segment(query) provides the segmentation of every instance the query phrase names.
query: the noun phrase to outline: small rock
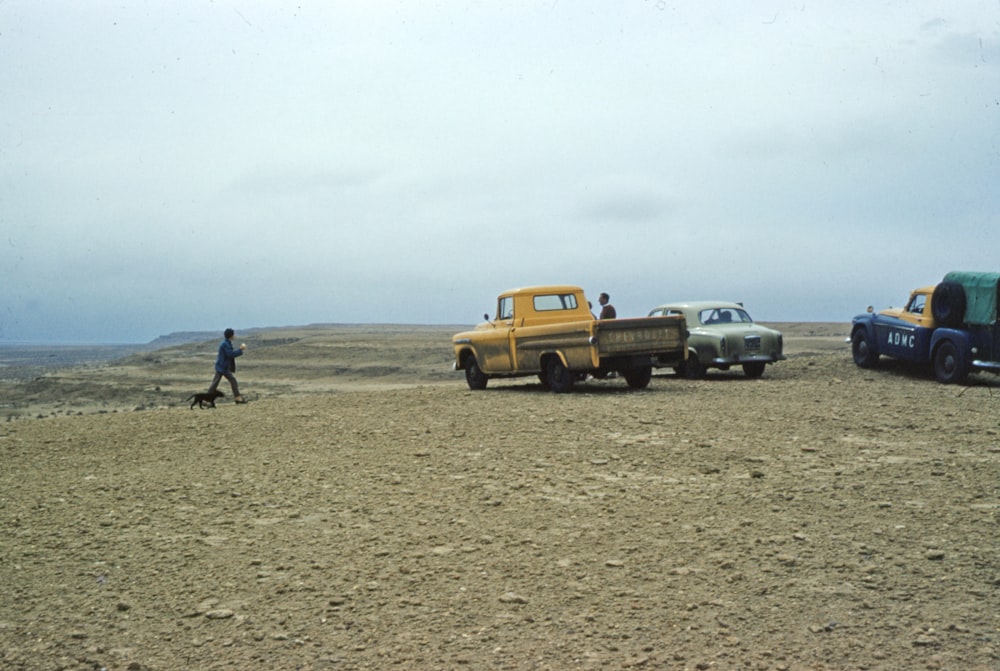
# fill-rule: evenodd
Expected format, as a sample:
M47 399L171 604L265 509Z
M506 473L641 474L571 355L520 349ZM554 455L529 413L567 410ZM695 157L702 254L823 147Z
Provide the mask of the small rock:
M215 620L226 619L233 617L235 613L229 609L214 609L205 612L205 618Z
M926 560L936 561L940 561L945 558L945 554L943 551L935 550L931 550L926 552L924 556Z
M512 592L506 592L499 597L499 600L503 603L526 604L529 602L525 597Z

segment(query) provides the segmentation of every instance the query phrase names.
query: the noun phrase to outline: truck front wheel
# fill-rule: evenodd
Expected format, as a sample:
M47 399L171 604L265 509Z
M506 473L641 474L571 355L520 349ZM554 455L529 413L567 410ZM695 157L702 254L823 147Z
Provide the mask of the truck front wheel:
M879 357L863 328L858 328L853 334L851 339L853 360L857 366L863 368L874 368Z
M567 393L572 389L574 382L574 374L566 367L558 356L551 356L548 360L545 367L548 386L553 392L560 393Z
M627 383L630 388L641 389L647 387L650 382L652 375L652 365L647 365L630 368L622 371Z
M934 372L938 381L945 384L961 383L967 376L968 372L963 353L952 341L944 341L938 347L934 356Z
M467 358L465 364L465 374L467 383L470 389L475 390L482 390L486 388L488 383L488 377L480 368L474 355L470 354Z

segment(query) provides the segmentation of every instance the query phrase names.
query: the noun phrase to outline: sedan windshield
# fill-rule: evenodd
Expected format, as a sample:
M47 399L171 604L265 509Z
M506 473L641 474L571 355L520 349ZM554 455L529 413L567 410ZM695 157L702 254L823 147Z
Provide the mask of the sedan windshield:
M738 308L723 307L703 310L699 311L699 320L702 325L711 325L731 323L752 323L752 320L746 311Z

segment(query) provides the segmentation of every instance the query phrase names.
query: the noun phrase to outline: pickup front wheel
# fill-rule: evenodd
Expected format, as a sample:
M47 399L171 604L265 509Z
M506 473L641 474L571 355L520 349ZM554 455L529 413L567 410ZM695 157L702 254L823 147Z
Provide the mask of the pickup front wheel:
M566 393L572 390L574 382L574 374L566 367L558 356L551 356L546 363L546 375L548 386L553 392L560 393Z
M488 383L488 377L480 368L474 355L470 354L467 358L465 364L465 374L467 383L470 389L475 390L482 390L486 388Z

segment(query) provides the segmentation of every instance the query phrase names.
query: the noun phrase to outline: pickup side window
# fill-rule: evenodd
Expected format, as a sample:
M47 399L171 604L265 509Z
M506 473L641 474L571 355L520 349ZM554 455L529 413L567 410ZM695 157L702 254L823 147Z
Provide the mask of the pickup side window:
M498 305L498 320L508 320L513 318L513 313L514 301L512 296L506 296L500 298Z
M915 294L906 308L907 312L919 314L923 314L926 304L926 300L927 296L924 294Z
M574 310L578 307L575 294L568 293L566 294L551 294L534 296L533 301L534 307L536 311Z

